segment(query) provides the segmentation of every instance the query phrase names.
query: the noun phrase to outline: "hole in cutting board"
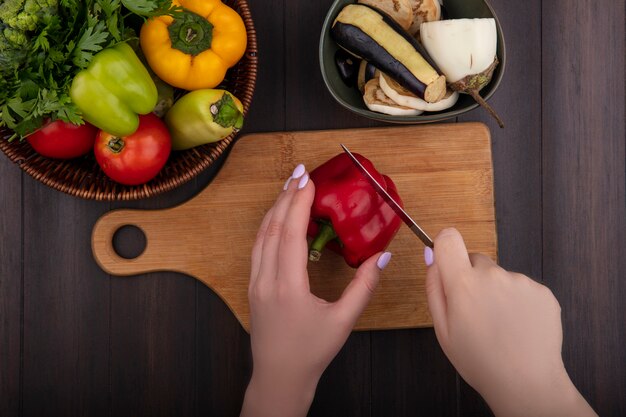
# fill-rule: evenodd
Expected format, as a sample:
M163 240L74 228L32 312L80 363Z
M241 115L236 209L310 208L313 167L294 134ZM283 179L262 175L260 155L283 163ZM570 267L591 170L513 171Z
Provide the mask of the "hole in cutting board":
M138 227L131 225L126 225L118 229L113 236L113 247L116 253L121 257L127 259L132 259L136 258L142 254L146 247L146 237L143 231Z

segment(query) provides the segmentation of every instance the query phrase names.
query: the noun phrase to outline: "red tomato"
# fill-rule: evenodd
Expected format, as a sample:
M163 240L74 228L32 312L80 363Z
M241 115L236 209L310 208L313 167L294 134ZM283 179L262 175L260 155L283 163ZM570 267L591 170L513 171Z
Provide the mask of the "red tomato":
M58 159L72 159L86 154L92 150L98 129L92 125L88 123L79 126L59 120L45 124L42 128L29 135L26 139L35 150L37 152L43 156Z
M117 137L103 131L99 131L94 148L94 153L98 163L107 176L119 183L127 185L137 185L145 183L154 178L164 166L169 156L171 149L171 140L169 132L163 121L153 114L140 115L139 126L136 132L126 137Z

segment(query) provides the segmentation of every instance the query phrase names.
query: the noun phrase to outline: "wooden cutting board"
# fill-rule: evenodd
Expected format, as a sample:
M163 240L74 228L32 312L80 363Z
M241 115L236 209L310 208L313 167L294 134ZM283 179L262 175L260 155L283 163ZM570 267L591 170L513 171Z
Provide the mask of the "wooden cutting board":
M163 210L115 210L101 217L94 227L92 238L93 253L98 264L110 274L125 276L155 271L177 271L197 278L215 291L230 308L244 327L248 330L249 318L247 295L251 250L259 224L297 163L304 163L310 171L341 151L340 143L370 159L379 171L388 175L395 181L408 213L433 237L444 227L455 226L463 234L469 250L484 253L496 259L497 248L490 135L486 126L477 123L304 132L261 133L244 136L237 142L217 177L197 196L179 206ZM432 325L425 295L425 269L422 243L404 225L388 249L394 254L391 263L383 273L376 294L358 322L356 330L423 327ZM326 252L319 263L310 263L309 270L312 292L328 300L336 300L355 273L337 254ZM124 225L135 225L145 232L147 245L140 257L130 260L119 257L112 247L113 234Z

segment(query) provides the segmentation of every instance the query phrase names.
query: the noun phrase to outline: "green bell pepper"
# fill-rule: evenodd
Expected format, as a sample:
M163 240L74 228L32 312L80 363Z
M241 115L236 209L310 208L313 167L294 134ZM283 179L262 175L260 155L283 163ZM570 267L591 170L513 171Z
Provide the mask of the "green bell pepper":
M81 111L84 119L104 131L117 136L126 136L135 132L139 124L138 114L147 114L153 111L157 103L158 94L154 81L131 47L125 43L120 43L96 54L88 67L77 74L73 80L70 90L71 99Z
M242 103L228 91L217 89L201 89L188 93L177 101L165 116L165 121L170 131L172 140L172 150L184 150L197 146L221 140L233 132L242 128L244 120Z

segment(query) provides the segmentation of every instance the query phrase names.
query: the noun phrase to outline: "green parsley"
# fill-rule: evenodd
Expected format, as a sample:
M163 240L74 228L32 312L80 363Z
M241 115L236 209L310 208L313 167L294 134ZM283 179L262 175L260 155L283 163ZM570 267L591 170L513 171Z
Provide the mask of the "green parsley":
M8 128L14 133L9 139L23 138L40 127L45 119L60 120L75 124L83 124L79 109L70 101L69 92L74 75L89 65L95 54L106 47L136 37L135 32L124 24L133 14L146 18L167 14L173 15L180 12L180 7L172 5L170 0L3 0L0 10L0 128Z

